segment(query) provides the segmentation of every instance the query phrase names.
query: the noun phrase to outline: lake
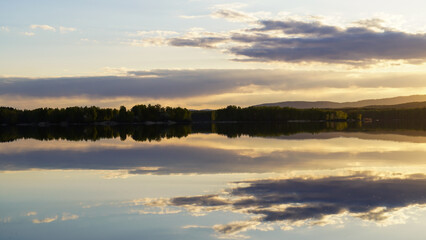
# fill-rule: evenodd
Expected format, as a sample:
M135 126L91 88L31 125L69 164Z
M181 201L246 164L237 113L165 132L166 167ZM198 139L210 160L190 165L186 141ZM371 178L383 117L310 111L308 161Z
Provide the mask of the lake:
M252 123L176 125L163 125L39 127L0 127L0 239L205 239L408 239L423 239L426 223L426 128L423 123L399 122L362 124L358 123L266 123Z

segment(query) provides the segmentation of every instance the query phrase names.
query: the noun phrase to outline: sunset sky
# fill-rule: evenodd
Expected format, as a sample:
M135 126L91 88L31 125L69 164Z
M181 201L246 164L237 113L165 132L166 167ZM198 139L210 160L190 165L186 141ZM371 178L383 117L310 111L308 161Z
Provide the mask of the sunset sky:
M90 105L105 107L132 106L136 104L157 104L187 107L193 109L216 108L232 105L248 106L262 103L295 100L329 100L338 102L421 94L426 94L426 18L424 14L426 2L421 0L353 1L329 0L301 0L297 1L257 0L236 2L201 0L148 1L142 0L76 0L72 1L50 0L1 0L0 5L0 105L21 108L81 106Z

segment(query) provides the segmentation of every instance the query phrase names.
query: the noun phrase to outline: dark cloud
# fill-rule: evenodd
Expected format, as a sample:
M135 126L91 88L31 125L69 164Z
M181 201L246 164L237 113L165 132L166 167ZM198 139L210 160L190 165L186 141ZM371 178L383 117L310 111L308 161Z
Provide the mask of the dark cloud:
M218 195L207 195L203 196L183 197L172 198L171 203L176 206L192 205L199 206L204 206L208 207L221 206L227 205L230 203L229 202L218 197Z
M210 93L218 93L232 89L237 87L235 83L216 80L202 75L197 78L193 76L192 78L186 78L177 72L177 75L171 76L149 77L136 77L132 76L124 77L113 77L109 76L103 77L84 77L37 79L8 79L6 78L0 79L0 95L6 94L11 95L18 95L36 97L65 97L87 95L93 97L109 97L132 96L130 97L168 98L194 96L202 95Z
M383 60L402 60L412 63L422 63L426 61L426 34L415 34L381 27L381 21L377 19L358 21L358 26L343 28L323 24L319 22L305 22L293 20L282 21L264 20L259 22L260 27L241 31L241 33L229 33L229 39L217 39L217 41L232 43L237 46L229 48L229 52L238 56L247 57L247 61L265 61L302 62L314 62L348 64L367 65ZM174 44L172 40L170 44L176 46L184 46L205 47L204 41L209 41L210 37L197 37L193 39L185 39L181 45ZM285 35L276 35L276 30Z
M276 37L273 35L263 35L254 39L249 36L251 46L235 47L229 50L234 54L248 57L254 60L262 60L296 62L311 62L344 63L364 64L380 60L419 60L426 61L426 34L412 34L403 32L387 30L381 32L377 32L365 27L352 27L340 30L336 27L323 25L316 22L312 23L308 23L292 21L288 22L282 21L265 21L260 23L264 26L258 29L253 29L253 31L259 31L264 33L271 30L279 30L290 36L287 37ZM234 40L247 42L241 35ZM292 36L290 35L301 34L301 36Z
M254 18L242 12L236 11L237 10L225 9L220 9L211 14L213 15L211 16L218 18L222 18L227 19L231 21L247 21L254 20Z
M268 73L264 70L183 70L159 70L155 71L137 71L129 72L129 76L122 77L116 76L94 77L43 78L32 79L30 78L0 78L0 95L16 95L34 97L61 97L80 96L84 95L92 97L119 97L123 96L157 98L165 98L188 97L222 93L235 91L239 87L247 86L251 84L260 85L266 85L270 83L278 81L277 73L272 74L270 78L262 78L263 75Z
M327 204L310 204L306 206L296 207L288 207L283 211L279 211L260 209L252 210L248 212L256 214L264 215L263 220L268 222L277 221L289 220L294 221L310 219L321 219L326 216L342 213L345 209L341 208L338 206Z
M384 20L377 18L373 18L371 19L367 19L356 21L355 24L356 24L363 27L373 28L386 30L388 28L383 27L382 25L384 22Z
M365 87L369 88L382 87L398 88L403 87L424 87L424 74L360 74L354 79L349 73L337 72L264 70L242 70L234 69L232 70L169 70L135 71L128 72L129 76L82 77L54 78L0 78L0 95L16 95L30 97L62 97L85 96L96 98L130 97L151 98L170 98L204 96L225 93L238 92L239 87L258 86L262 88L277 90L293 90L323 88L336 88Z
M340 29L334 26L326 26L318 22L314 22L310 23L291 20L289 21L276 21L266 20L261 22L262 27L253 29L251 31L262 32L274 30L279 30L284 32L287 34L311 34L317 36L329 36L340 33L341 31Z
M197 47L210 48L214 48L215 44L223 42L227 39L223 38L215 37L205 37L203 38L197 38L193 39L183 38L173 38L169 40L169 44L173 46L180 46Z
M242 221L240 222L235 222L227 224L220 225L216 225L212 228L216 231L222 234L228 235L232 235L241 232L251 229L253 229L258 223L254 221Z

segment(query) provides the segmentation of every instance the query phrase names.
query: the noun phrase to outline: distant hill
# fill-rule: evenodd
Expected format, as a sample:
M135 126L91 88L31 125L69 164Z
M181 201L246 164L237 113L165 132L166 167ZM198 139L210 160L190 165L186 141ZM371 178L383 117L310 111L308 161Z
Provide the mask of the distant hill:
M371 107L379 108L383 108L392 106L398 106L398 108L424 107L426 107L426 95L413 95L411 96L403 96L390 98L376 99L372 99L364 100L353 102L346 102L338 103L340 102L322 101L291 101L272 103L268 103L257 105L255 106L268 106L291 107L300 109L319 108L328 108L332 109L341 108L355 108L366 107L373 108Z
M393 108L398 109L403 109L420 108L426 108L426 101L424 102L412 102L400 104L394 105L377 105L367 106L364 108L370 108L387 109Z

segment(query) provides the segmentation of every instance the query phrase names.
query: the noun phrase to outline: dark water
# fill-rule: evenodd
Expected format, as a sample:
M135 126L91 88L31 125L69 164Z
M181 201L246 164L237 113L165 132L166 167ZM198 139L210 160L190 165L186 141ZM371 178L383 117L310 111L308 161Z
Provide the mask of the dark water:
M130 126L15 127L0 127L0 239L262 239L423 239L426 221L426 130L422 123L389 122L368 124L344 123L298 123L286 124L268 123Z

